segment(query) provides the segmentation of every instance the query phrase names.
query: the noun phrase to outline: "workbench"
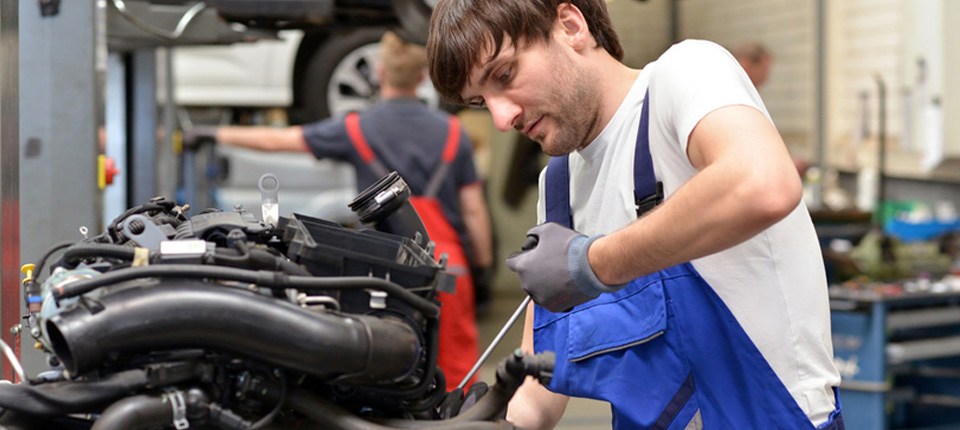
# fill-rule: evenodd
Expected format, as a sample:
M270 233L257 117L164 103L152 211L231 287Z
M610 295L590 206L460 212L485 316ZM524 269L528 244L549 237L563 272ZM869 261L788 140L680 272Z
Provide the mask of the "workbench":
M866 289L852 289L840 286L830 287L832 334L835 359L843 378L840 388L840 396L846 428L853 430L923 429L932 430L960 429L960 289L940 285L928 286L921 291L908 292L896 285Z

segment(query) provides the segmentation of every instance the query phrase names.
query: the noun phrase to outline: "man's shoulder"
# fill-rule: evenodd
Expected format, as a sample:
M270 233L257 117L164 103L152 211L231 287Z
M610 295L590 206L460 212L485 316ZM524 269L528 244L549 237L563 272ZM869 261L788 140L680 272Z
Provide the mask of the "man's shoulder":
M688 39L673 45L669 48L658 58L657 63L670 65L678 63L683 64L707 62L723 57L732 56L727 50L717 43L708 40Z
M686 54L693 53L727 51L724 47L713 41L702 39L686 39L676 43L666 50L663 55L682 53Z

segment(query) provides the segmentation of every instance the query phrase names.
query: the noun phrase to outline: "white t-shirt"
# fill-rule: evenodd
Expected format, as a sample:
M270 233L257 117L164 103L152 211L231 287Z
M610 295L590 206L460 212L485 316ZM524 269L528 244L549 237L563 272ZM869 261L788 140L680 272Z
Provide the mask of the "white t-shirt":
M689 134L705 115L723 106L742 105L754 107L769 117L760 97L742 69L729 52L712 42L692 40L674 45L657 60L644 67L635 83L611 120L594 141L582 150L569 154L569 165L571 182L570 195L575 229L587 235L610 234L637 219L633 197L634 152L644 94L649 86L650 102L649 142L656 176L663 184L666 199L698 172L685 155ZM815 425L825 423L835 406L832 388L840 384L840 376L832 358L828 292L821 252L807 208L801 203L789 216L746 242L715 254L694 260L692 264L725 303L799 405ZM539 222L545 221L543 171L540 178Z

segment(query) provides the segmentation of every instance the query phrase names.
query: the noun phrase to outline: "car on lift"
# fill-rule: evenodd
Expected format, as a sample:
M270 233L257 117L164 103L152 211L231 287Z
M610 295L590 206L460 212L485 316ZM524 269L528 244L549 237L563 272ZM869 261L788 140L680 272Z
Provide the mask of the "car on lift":
M205 2L208 8L214 8L222 19L242 27L275 32L277 38L267 38L251 44L241 43L225 46L187 46L174 49L175 100L180 106L278 107L287 109L291 123L302 123L361 109L376 101L378 84L375 74L378 40L388 28L413 41L425 43L429 15L437 0L214 0ZM437 105L437 96L428 82L419 92L431 104Z

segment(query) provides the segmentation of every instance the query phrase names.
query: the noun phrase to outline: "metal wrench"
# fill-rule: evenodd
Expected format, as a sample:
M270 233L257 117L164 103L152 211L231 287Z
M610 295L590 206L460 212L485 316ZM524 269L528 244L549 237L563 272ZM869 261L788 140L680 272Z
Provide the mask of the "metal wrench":
M531 296L526 296L518 307L498 333L491 343L479 358L475 364L464 378L456 387L462 389L466 384L476 373L492 352L495 347L502 341L508 331L512 327L531 301ZM523 252L529 250L537 246L539 237L530 235L527 238L521 248Z

